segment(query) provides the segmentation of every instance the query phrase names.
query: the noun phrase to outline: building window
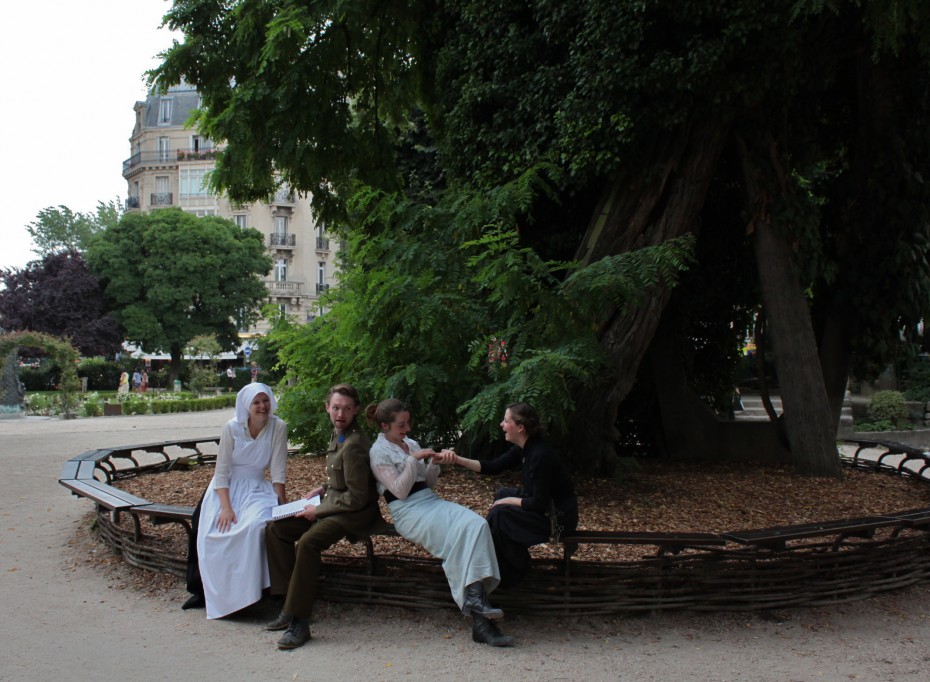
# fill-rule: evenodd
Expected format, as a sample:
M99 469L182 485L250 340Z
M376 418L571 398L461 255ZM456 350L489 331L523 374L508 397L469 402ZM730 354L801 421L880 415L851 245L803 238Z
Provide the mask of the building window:
M329 240L325 236L325 223L321 222L317 224L317 250L322 251L329 251Z
M150 202L151 206L169 206L173 204L173 198L169 188L169 176L155 176L155 193L151 195Z
M288 218L285 216L274 216L274 231L276 235L286 235L288 231Z
M158 120L158 125L171 125L172 105L172 99L168 98L162 98L160 101L159 115Z
M247 214L237 214L233 216L236 225L241 229L247 229Z
M212 149L213 146L209 139L196 135L192 135L190 139L190 150L196 152L204 151Z
M275 272L275 281L279 282L283 282L287 281L287 260L283 259L278 259L275 263L274 274Z
M288 311L287 308L287 304L285 303L279 303L278 307L279 311L279 314L282 318L286 316Z
M325 261L318 261L318 284L324 285L326 282L326 265Z
M207 169L199 168L181 168L181 174L180 192L182 196L205 196L209 194L206 179Z
M170 138L164 136L157 138L158 161L165 162L169 160L170 146Z

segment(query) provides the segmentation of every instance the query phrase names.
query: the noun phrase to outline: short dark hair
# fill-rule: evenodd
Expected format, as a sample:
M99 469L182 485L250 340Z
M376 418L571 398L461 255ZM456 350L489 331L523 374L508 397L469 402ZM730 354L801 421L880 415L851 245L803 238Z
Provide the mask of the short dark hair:
M351 398L357 406L361 404L359 394L355 387L346 383L333 385L329 390L327 396L326 403L329 404L330 400L334 394L339 394Z

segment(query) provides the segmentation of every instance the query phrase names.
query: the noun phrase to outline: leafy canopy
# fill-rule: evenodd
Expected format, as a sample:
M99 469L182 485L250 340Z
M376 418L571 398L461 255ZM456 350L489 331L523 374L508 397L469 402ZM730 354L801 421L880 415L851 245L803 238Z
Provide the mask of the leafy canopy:
M48 253L42 260L32 261L23 269L10 268L0 271L0 281L3 285L0 295L0 327L8 331L33 331L68 339L85 356L113 354L121 348L122 336L116 319L110 312L99 280L89 269L83 257L76 250Z
M596 332L605 305L629 305L658 283L672 284L687 265L692 244L686 239L604 260L583 269L571 262L545 261L533 249L522 247L512 226L522 220L545 174L536 169L493 192L447 192L438 205L421 204L400 194L360 188L350 205L360 225L350 236L340 284L326 302L329 311L306 326L282 321L268 334L284 367L300 382L283 395L281 410L297 439L310 449L324 444L330 429L320 411L327 387L340 381L353 382L371 402L394 396L409 404L421 442L437 445L456 443L459 448L486 448L507 402L530 399L554 425L558 436L565 427L564 417L574 407L574 392L593 384L609 371Z
M118 201L103 202L99 201L95 213L74 212L66 206L48 207L38 213L35 220L26 227L34 243L33 251L41 257L51 254L67 251L83 252L94 235L118 222L122 214L122 209Z
M267 293L261 278L270 271L271 263L264 250L261 233L253 229L240 230L233 222L217 217L197 217L176 207L145 213L126 214L117 225L97 235L88 249L87 261L102 281L107 296L126 331L127 339L150 351L167 351L177 360L186 344L199 335L215 336L225 348L232 348L237 339L237 324L246 324L255 317L257 308Z

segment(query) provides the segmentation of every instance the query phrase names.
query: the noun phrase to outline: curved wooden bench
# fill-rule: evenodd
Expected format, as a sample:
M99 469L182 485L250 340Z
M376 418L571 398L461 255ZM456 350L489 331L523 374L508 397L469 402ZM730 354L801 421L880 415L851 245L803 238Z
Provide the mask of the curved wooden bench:
M149 517L154 525L177 523L183 527L189 537L192 531L191 526L192 507L154 503L116 488L110 484L122 474L133 475L146 471L168 471L182 459L193 460L202 463L216 456L205 456L200 446L207 443L219 444L219 437L195 440L187 439L150 444L89 450L65 462L58 482L77 496L89 499L95 503L99 517L103 510L108 511L112 524L118 524L121 512L129 513L133 524L133 540L138 543L142 538L140 516ZM139 453L160 454L160 461L148 464L140 464ZM119 468L114 460L127 460L133 464L130 468ZM170 448L176 448L182 451L183 455L173 458L166 451ZM97 471L104 477L103 482L96 477Z

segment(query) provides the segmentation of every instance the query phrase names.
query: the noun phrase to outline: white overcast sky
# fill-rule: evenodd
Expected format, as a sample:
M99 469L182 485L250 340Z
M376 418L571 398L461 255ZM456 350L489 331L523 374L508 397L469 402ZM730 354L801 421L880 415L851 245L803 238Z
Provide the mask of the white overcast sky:
M0 28L0 129L4 132L0 154L3 193L0 233L0 267L21 266L36 258L26 227L44 207L63 204L75 211L93 212L98 202L126 198L126 183L121 174L123 160L130 156L129 138L134 124L133 104L146 96L143 73L158 63L156 55L170 46L174 35L158 26L172 4L165 0L36 0L5 3Z

